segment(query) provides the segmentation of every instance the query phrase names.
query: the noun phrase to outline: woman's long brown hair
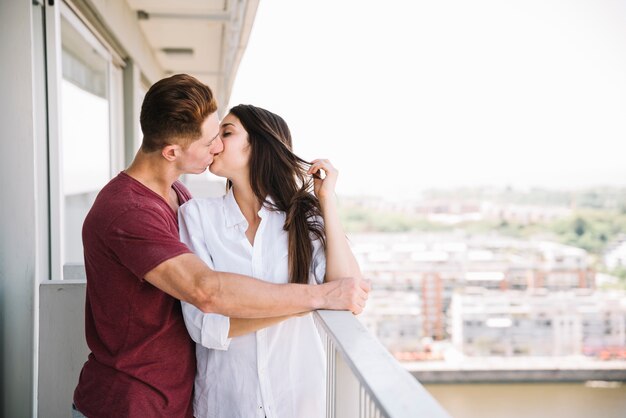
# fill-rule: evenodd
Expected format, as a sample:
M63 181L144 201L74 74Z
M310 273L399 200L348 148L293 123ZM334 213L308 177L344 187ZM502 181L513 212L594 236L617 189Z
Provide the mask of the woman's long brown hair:
M307 173L310 163L293 154L291 134L286 122L279 116L267 110L250 105L238 105L230 110L230 113L237 117L248 134L248 139L251 149L249 165L249 179L253 192L260 202L270 209L285 212L286 220L283 229L288 232L288 257L290 283L307 283L312 261L313 249L312 240L319 239L325 248L325 240L324 225L320 222L321 212L319 201L312 192L313 188L313 180ZM267 197L271 197L274 203L268 202ZM232 186L229 181L228 187Z

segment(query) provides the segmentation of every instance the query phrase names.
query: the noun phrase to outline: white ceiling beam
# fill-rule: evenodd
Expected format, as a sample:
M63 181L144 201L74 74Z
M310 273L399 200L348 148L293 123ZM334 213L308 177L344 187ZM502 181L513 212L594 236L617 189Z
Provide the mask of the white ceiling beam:
M228 23L231 19L231 15L227 12L220 12L204 14L180 13L149 12L144 10L137 10L137 16L139 20L160 19L197 20L203 20L221 23Z

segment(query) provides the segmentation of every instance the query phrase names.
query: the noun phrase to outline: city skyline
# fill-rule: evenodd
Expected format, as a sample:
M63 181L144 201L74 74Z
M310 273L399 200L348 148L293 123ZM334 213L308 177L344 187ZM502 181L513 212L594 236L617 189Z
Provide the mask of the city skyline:
M429 233L358 233L349 235L364 275L372 280L371 302L360 319L393 354L404 360L457 362L472 358L507 357L573 357L601 360L615 359L621 361L619 367L623 369L626 356L625 323L626 293L622 290L605 288L597 281L596 268L584 249L543 240L530 240L490 235Z

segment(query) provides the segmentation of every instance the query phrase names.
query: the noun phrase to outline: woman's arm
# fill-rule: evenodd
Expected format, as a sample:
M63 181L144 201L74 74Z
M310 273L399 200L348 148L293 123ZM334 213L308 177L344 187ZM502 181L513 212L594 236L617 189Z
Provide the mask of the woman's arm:
M228 337L231 338L247 334L271 326L288 319L295 317L302 316L309 312L303 312L305 313L267 318L255 318L251 319L247 318L230 318L230 327Z
M326 239L326 269L325 282L348 277L361 278L361 272L359 266L349 245L347 238L340 221L339 217L335 192L335 186L338 176L338 172L329 160L321 159L313 161L308 173L315 176L314 183L314 191L320 202L324 224ZM326 176L322 179L317 175L321 169L325 172Z
M197 343L209 349L227 350L230 344L232 338L241 336L276 324L290 318L304 315L309 312L298 314L264 318L231 318L217 314L205 314L192 305L182 301L182 309L186 327L192 339Z

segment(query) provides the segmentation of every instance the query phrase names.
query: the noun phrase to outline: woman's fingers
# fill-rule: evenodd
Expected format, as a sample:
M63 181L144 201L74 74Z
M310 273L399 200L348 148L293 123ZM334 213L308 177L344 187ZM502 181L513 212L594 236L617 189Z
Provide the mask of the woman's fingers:
M325 159L320 159L312 161L312 167L319 167L325 170L326 171L336 171L335 167L332 164L329 160Z
M323 166L322 168L319 164L315 164L310 167L308 173L315 176L316 177L322 179L321 175L322 173L319 171L323 170ZM325 172L323 173L324 175L326 174Z
M308 171L309 174L312 174L318 172L322 167L322 160L317 159L312 161Z
M311 174L317 173L320 169L324 171L326 175L336 175L338 172L336 168L332 164L329 160L325 159L317 159L312 161L308 173Z
M314 193L319 199L323 199L329 196L333 196L338 175L338 171L336 169L328 159L317 159L312 161L307 174L313 175L314 187Z

